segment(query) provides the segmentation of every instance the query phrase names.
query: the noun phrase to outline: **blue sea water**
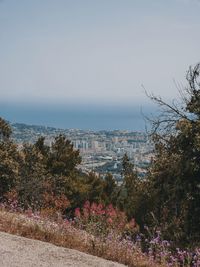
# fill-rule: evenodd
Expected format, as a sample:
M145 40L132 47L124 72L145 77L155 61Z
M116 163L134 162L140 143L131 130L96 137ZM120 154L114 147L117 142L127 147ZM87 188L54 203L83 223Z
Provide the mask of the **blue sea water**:
M151 106L144 106L140 105L126 106L119 105L111 106L97 105L99 106L91 105L86 105L82 106L78 105L44 105L1 103L0 106L0 116L13 123L16 122L20 123L24 123L34 125L40 125L49 126L66 129L72 128L97 131L100 130L123 130L144 131L146 126L143 113L147 115L151 113L153 109Z

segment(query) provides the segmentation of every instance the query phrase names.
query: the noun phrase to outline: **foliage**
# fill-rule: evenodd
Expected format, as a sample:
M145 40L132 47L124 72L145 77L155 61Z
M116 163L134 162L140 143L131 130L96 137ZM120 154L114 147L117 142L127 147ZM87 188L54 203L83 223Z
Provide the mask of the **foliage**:
M0 116L0 141L5 141L9 140L10 137L12 132L10 125L2 118Z
M4 194L11 190L16 184L17 178L18 180L19 166L19 154L17 150L17 146L10 140L11 130L10 126L9 125L6 121L1 118L0 119L0 199L4 199Z
M141 247L146 253L150 243L148 232L145 225L149 226L150 231L155 232L160 229L162 233L162 240L169 240L183 247L194 247L200 244L200 152L200 63L193 68L190 68L187 75L188 86L185 93L181 93L181 101L170 104L163 101L160 97L150 96L150 98L158 104L161 109L160 115L152 121L152 138L155 144L155 156L146 178L139 178L133 164L125 153L122 162L122 171L123 181L122 185L117 185L112 175L108 173L104 178L94 173L85 174L78 170L78 166L82 161L78 150L74 150L72 143L63 135L57 136L50 146L45 145L45 137L40 137L35 144L24 144L20 147L14 144L10 138L12 132L10 126L4 119L0 118L0 201L14 202L13 207L17 206L24 209L36 210L52 218L58 214L73 219L75 209L76 214L74 222L77 226L86 230L97 237L106 236L114 230L120 232L120 237L124 238L127 234L130 239L136 237L135 233L138 231L138 225L131 234L131 226L127 223L133 218L139 226L141 234ZM161 250L169 256L172 251L168 252ZM157 251L157 247L153 246L153 251ZM162 245L159 240L159 250ZM147 238L148 245L144 244Z
M45 167L41 159L42 159L42 155L35 149L33 145L31 145L25 144L23 148L20 152L21 156L20 170L18 182L16 188L21 205L26 208L30 207L37 208L37 209L43 205L43 196L45 189Z
M77 151L73 149L73 144L68 140L67 140L65 136L62 135L58 135L60 136L55 137L55 141L52 143L48 157L48 161L47 166L49 170L49 171L52 175L69 176L70 173L73 172L78 163L79 165L81 161L81 160L78 149Z
M129 158L128 158L127 154L125 154L122 160L122 170L123 182L120 188L117 200L117 205L120 209L125 211L129 219L133 217L135 218L140 227L140 230L143 231L144 226L146 222L147 214L149 210L149 205L150 207L151 203L148 191L148 183L145 179L141 180L138 176L136 170L135 172L134 164L130 162Z
M74 219L70 220L59 218L54 219L39 212L33 211L29 209L24 211L20 210L16 205L13 210L13 205L10 206L1 204L0 211L0 220L1 230L11 233L54 243L54 244L75 249L111 260L119 262L131 267L168 267L172 266L179 267L199 267L200 263L200 249L196 248L193 250L183 250L178 247L174 247L173 243L163 239L162 233L158 231L149 233L149 238L145 239L147 250L142 252L141 244L142 234L139 233L137 225L133 219L128 224L125 214L121 215L122 214L111 206L106 207L101 204L91 203L88 202L82 207L75 210L76 215ZM112 218L113 222L102 220L103 218Z
M107 173L104 179L103 190L104 197L105 201L104 201L106 205L111 204L116 205L117 199L117 191L118 187L114 178L111 173Z
M151 97L155 102L160 105L163 111L157 121L154 121L153 137L155 142L155 151L156 153L154 161L149 173L150 193L152 201L152 207L150 210L156 219L156 223L162 230L166 237L174 240L183 245L187 243L193 245L200 242L199 238L200 234L200 205L199 207L200 199L200 131L200 83L198 82L200 66L198 63L194 68L190 68L187 75L188 87L184 96L182 93L182 102L180 106L167 104L159 98Z
M107 236L111 231L115 231L116 233L120 234L127 229L131 230L136 232L136 223L128 224L127 218L124 212L122 212L114 208L111 204L107 206L105 206L100 203L99 204L95 203L96 202L91 203L88 201L86 201L82 209L80 208L76 208L75 211L75 224L82 229L83 229L92 234L99 235L97 236L103 237Z
M35 144L23 144L20 148L13 143L8 139L10 132L10 126L1 118L0 125L0 129L2 138L0 142L0 199L8 198L9 194L14 191L19 205L24 208L41 209L45 212L54 213L61 210L63 214L71 207L72 212L78 206L82 205L86 200L110 203L112 186L114 186L114 181L112 177L106 178L105 181L99 176L94 173L84 174L78 171L77 167L81 160L78 150L74 150L71 143L63 134L56 137L50 146L45 145L45 137L39 137ZM63 205L57 204L63 201Z

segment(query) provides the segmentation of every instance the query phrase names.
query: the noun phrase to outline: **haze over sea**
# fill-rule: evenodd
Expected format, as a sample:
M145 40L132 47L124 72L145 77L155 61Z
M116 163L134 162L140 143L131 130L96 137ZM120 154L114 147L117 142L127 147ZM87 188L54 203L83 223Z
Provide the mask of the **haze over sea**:
M120 130L141 131L145 131L145 122L143 113L148 114L154 110L151 106L144 106L135 105L125 106L117 105L113 106L87 105L88 106L72 105L67 104L65 105L38 105L22 104L0 103L0 114L5 118L12 123L14 122L23 123L34 125L39 125L50 126L60 128L73 128L87 130L92 130L96 131L101 130Z
M145 114L149 115L152 109L144 93L144 88L149 92L168 100L177 98L178 91L176 87L181 88L185 86L185 77L189 66L197 63L199 54L200 35L198 34L200 26L200 0L194 0L134 0L103 0L99 1L89 0L78 0L74 1L60 0L36 0L32 1L22 0L0 1L0 116L11 122L19 122L28 124L52 126L56 127L101 130L125 129L130 130L145 130L145 124L141 112L141 106Z

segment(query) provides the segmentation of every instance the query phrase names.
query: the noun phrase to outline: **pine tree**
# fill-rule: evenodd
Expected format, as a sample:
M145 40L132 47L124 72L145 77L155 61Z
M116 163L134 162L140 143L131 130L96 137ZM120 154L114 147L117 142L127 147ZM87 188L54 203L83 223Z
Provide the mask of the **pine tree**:
M20 169L18 182L16 188L18 194L19 200L20 205L26 208L30 207L35 209L39 209L43 206L44 198L44 194L47 188L45 188L48 176L47 176L42 154L34 147L34 145L29 144L25 144L21 152L21 157L22 159L20 163Z
M18 179L19 167L19 154L17 150L17 146L10 140L11 133L12 133L10 125L4 120L5 119L0 118L0 199L4 198L6 193L15 187L17 179Z
M12 133L11 127L10 126L4 119L0 117L0 141L5 141L9 139Z
M138 183L138 179L136 171L134 170L134 166L130 161L126 153L123 157L122 162L122 171L123 183L121 187L121 191L118 198L118 205L122 207L121 208L125 210L129 218L134 217L135 217L135 204L134 204L137 192Z
M111 175L113 174L107 173L104 180L104 185L103 189L105 201L106 204L112 204L116 205L117 189L117 185L115 180L113 176Z
M64 135L60 135L55 138L55 140L52 144L50 150L48 162L48 166L49 172L53 175L57 175L68 176L74 171L75 171L76 166L81 163L81 158L78 150L73 150L73 145L69 140L68 141Z

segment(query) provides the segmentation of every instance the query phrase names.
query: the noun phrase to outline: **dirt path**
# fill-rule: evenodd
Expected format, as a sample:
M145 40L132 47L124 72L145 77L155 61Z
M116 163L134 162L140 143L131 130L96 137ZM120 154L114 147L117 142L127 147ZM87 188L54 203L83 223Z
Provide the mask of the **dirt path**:
M39 241L13 235L8 234L6 233L0 232L0 267L60 267L71 266L84 267L88 266L93 267L123 267L123 265L109 261L93 256L74 250L55 246L49 243Z

